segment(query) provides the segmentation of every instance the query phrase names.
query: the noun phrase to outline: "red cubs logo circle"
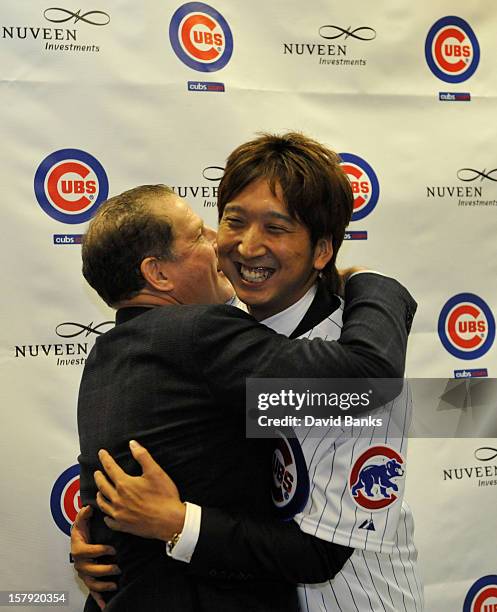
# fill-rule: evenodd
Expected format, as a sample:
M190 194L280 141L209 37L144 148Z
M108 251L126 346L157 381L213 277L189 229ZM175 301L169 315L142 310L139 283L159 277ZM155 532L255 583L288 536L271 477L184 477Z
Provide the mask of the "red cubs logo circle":
M183 21L180 27L180 39L184 49L191 57L200 61L211 62L218 59L221 54L224 43L224 37L220 25L209 16L200 14L195 14L188 17Z
M396 494L399 490L399 486L405 474L403 457L394 449L385 445L372 446L361 454L355 462L349 474L348 487L351 497L359 507L370 512L382 510L394 504L400 498Z
M481 356L488 351L493 342L495 335L495 321L488 305L480 298L474 294L464 293L452 297L443 307L439 317L438 326L439 337L446 350L455 356L464 359L473 359Z
M190 2L177 9L171 20L169 31L170 41L174 51L181 61L191 68L199 71L208 72L216 71L224 67L231 57L233 50L233 38L230 27L225 19L216 9L202 2Z
M360 220L370 214L377 204L379 197L379 183L376 174L371 166L362 158L354 154L346 153L340 153L340 157L342 161L341 167L347 175L349 179L354 197L353 213L351 220L354 221Z
M35 175L34 187L37 200L44 211L53 218L64 223L82 223L90 219L100 204L108 197L108 182L106 174L98 160L86 152L75 149L64 149L51 154L40 164Z
M480 53L478 41L469 24L459 17L451 16L440 19L433 25L428 34L425 45L425 54L428 65L434 74L443 81L454 83L462 82L470 77L475 71L478 65Z
M463 608L463 612L497 612L497 575L488 575L476 581L469 590L464 602Z
M80 493L80 465L74 465L63 472L56 481L52 489L50 500L51 513L56 524L66 535L70 535L70 529L81 506Z
M45 191L50 201L55 208L61 212L71 214L75 212L81 213L84 212L93 205L93 201L98 194L98 180L95 173L84 163L77 161L66 161L54 166L49 172L45 180Z

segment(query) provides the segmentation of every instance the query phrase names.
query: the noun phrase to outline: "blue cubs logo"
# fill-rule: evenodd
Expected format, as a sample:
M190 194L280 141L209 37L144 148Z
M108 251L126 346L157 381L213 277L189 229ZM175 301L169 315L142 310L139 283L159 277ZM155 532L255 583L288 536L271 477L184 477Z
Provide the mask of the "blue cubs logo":
M491 347L495 338L495 322L492 312L486 303L477 295L470 293L461 293L450 298L442 308L438 321L438 334L445 349L455 357L467 360L479 358L487 352Z
M480 56L480 50L478 41L470 25L464 20L455 16L447 16L437 21L429 31L425 43L425 58L430 69L435 76L443 81L451 83L460 83L471 77L478 67Z
M102 202L107 199L109 186L106 172L98 160L86 152L76 149L62 149L47 156L40 164L35 174L34 181L34 189L37 200L44 212L57 221L70 224L79 224L88 221L94 214Z
M404 458L394 449L385 445L377 445L369 448L358 457L350 471L349 480L349 491L354 502L363 509L369 511L376 511L385 509L395 503L398 499L399 483L405 477Z
M378 179L372 167L363 159L356 155L348 153L339 153L340 157L342 161L341 166L349 178L354 196L353 214L351 220L356 221L362 219L371 213L377 204L380 192Z
M172 17L169 28L169 36L172 47L178 58L189 67L200 72L214 72L223 68L229 61L233 52L233 38L231 30L226 20L216 9L202 2L190 2L178 8Z
M50 505L52 516L59 529L69 536L71 527L81 506L80 493L80 465L73 465L62 473L58 478L53 486L50 498Z
M273 474L272 489L272 497L279 516L283 519L290 519L303 510L308 500L310 487L307 467L300 444L295 437L295 433L290 429L276 431L278 437L273 454L272 467Z
M465 599L463 607L463 612L497 612L497 575L488 575L477 580L469 590Z

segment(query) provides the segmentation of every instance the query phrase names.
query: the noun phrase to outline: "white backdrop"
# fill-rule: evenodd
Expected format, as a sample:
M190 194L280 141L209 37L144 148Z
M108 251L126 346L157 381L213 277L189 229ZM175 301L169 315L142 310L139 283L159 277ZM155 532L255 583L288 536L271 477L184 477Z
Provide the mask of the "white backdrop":
M111 195L140 184L161 182L174 186L211 225L216 223L215 190L227 153L258 131L301 130L341 152L359 188L357 208L350 230L368 238L344 243L340 264L364 264L399 278L419 301L408 357L408 374L417 377L453 378L459 370L494 376L497 363L493 317L497 304L495 233L497 229L496 8L492 2L409 2L394 0L343 2L317 0L310 2L218 0L212 5L105 0L51 3L34 0L4 3L0 10L0 86L2 106L0 165L4 201L2 368L2 457L1 590L70 590L71 610L82 609L83 595L69 567L67 530L78 506L77 473L70 470L77 458L76 396L85 356L98 333L106 330L114 316L85 285L80 273L79 236L108 190ZM476 468L497 466L497 451L477 451L483 447L497 448L497 440L412 440L410 453L407 500L413 505L428 612L488 612L496 609L497 557L495 550L497 481ZM446 303L441 329L438 333L439 317ZM427 58L424 47L430 32Z

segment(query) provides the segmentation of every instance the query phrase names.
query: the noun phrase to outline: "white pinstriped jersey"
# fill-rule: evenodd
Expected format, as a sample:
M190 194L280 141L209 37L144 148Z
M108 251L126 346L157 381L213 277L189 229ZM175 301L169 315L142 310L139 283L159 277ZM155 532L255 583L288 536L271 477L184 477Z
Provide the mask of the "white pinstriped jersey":
M394 402L374 411L374 418L382 418L384 427L360 431L359 427L330 436L330 430L300 429L296 430L309 475L309 496L304 508L295 518L302 530L325 540L354 548L353 554L335 578L321 585L299 585L299 600L303 612L421 612L423 608L423 588L416 569L417 552L413 542L414 523L410 509L403 499L405 480L405 462L411 398L407 384L402 394ZM301 337L312 338L337 339L341 334L343 307L343 301L338 309ZM280 326L287 312L277 314ZM271 319L263 322L273 328Z

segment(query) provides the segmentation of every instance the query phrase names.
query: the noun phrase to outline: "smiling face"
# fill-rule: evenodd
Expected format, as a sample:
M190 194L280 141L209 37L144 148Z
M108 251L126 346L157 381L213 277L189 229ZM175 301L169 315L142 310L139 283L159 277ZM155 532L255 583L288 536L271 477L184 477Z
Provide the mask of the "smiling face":
M174 260L170 261L166 260L160 263L164 268L164 273L173 285L170 295L178 304L221 304L233 297L233 289L226 277L219 269L215 244L216 234L214 230L206 226L201 218L180 198L172 195L167 201L167 205L157 209L157 214L166 214L173 228L174 240L173 246Z
M315 282L319 271L323 269L332 256L331 241L322 239L313 247L308 229L301 223L290 216L278 185L275 190L276 194L272 193L267 180L261 179L252 182L225 205L218 232L218 249L220 266L233 285L240 300L247 304L252 315L261 320L280 312L299 300Z

